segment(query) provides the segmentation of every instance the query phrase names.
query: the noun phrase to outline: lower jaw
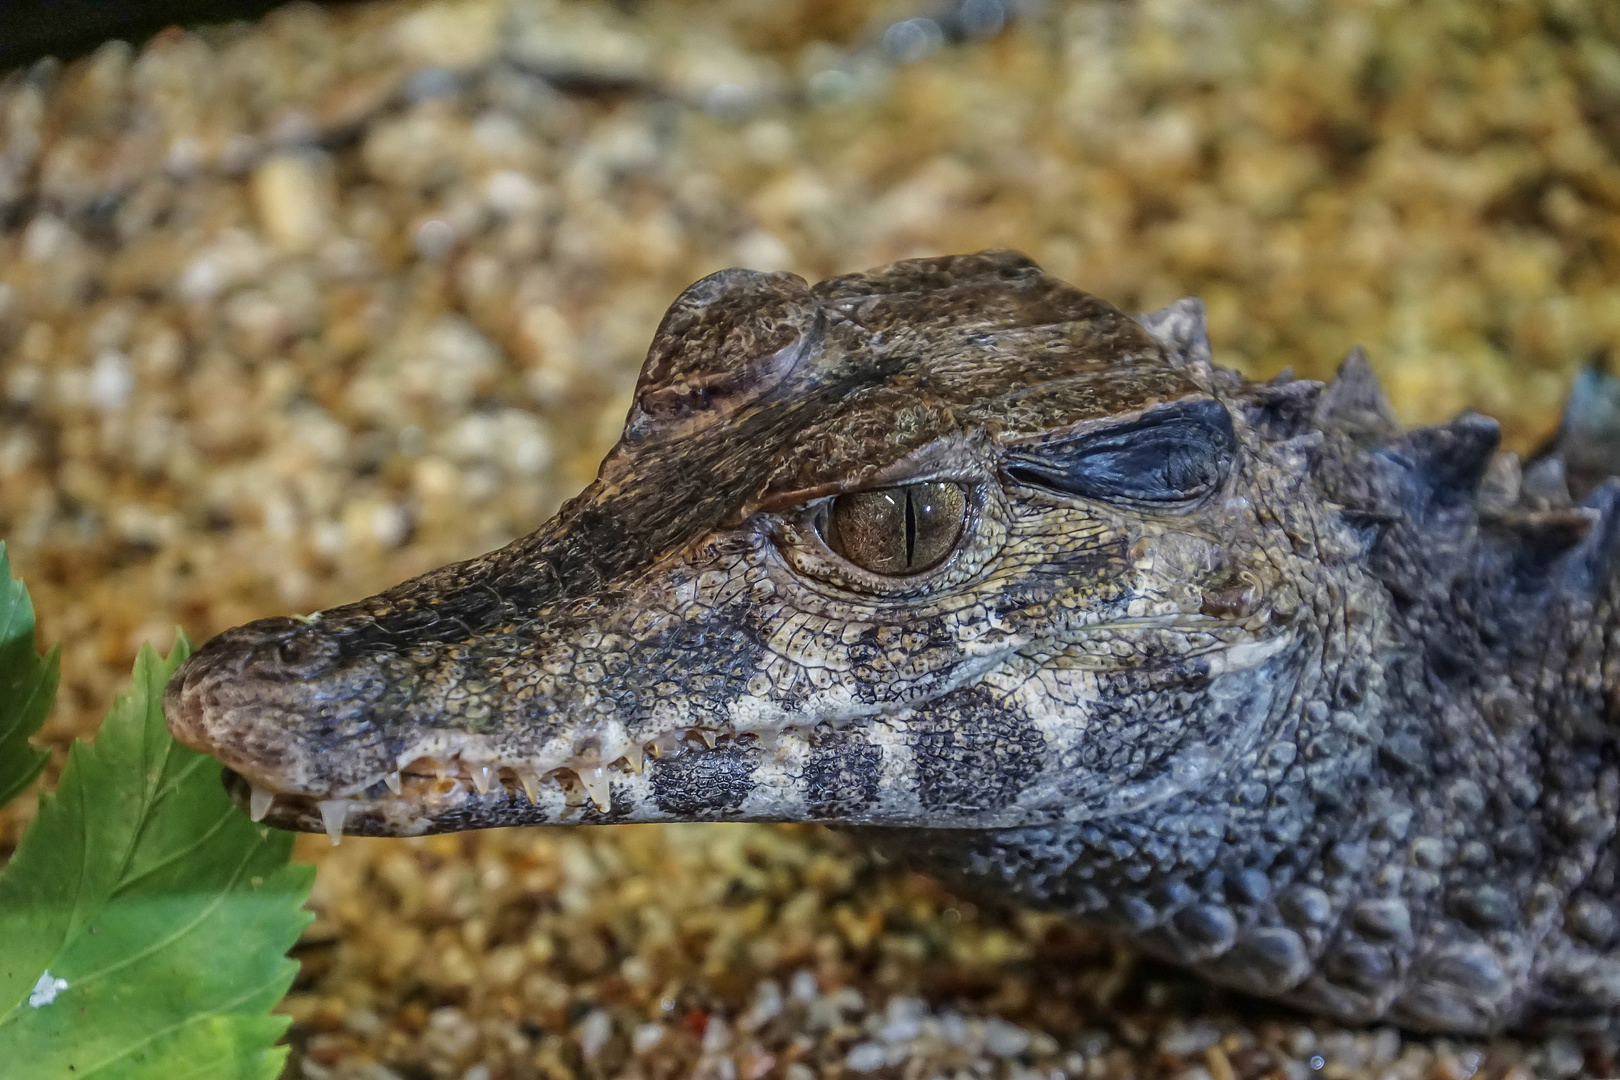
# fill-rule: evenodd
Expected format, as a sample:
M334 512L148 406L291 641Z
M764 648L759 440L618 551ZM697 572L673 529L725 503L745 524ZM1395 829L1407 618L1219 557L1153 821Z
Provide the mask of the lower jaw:
M607 764L579 760L551 768L466 763L456 755L444 760L418 758L355 796L337 798L269 790L227 767L223 781L232 799L255 821L294 831L325 832L335 846L343 835L409 836L480 828L550 824L620 823L671 819L657 809L645 779L646 758L662 759L713 749L719 744L749 750L759 741L754 735L731 736L697 729L664 735Z
M639 800L631 800L616 792L614 803L604 810L580 792L570 792L554 786L533 803L523 794L498 785L483 794L457 780L428 781L428 785L410 784L402 796L373 799L322 799L300 794L276 794L268 807L253 805L253 785L241 775L227 770L223 779L229 795L239 807L267 825L295 831L327 834L335 846L344 835L400 837L492 827L630 822L655 819L646 815ZM431 785L432 790L410 790Z

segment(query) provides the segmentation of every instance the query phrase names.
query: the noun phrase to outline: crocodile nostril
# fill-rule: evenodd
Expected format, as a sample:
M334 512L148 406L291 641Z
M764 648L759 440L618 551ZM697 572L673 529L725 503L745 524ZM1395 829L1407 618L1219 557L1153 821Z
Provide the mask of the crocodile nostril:
M314 642L307 637L301 635L282 641L277 650L278 660L290 666L299 666L315 658L318 651Z
M262 638L256 650L260 669L264 674L279 678L302 678L311 676L326 668L333 658L334 643L327 637L301 626L293 627L265 627L277 631Z

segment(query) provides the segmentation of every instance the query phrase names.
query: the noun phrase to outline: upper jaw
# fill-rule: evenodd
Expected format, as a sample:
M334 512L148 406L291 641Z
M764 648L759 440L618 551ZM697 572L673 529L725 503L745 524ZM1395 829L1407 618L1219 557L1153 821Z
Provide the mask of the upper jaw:
M684 754L748 755L754 761L764 760L808 737L818 717L766 722L762 716L745 730L695 727L666 729L646 737L622 737L606 746L599 738L572 743L560 735L522 748L498 736L420 727L417 735L391 743L388 752L350 742L344 754L301 753L294 761L265 760L236 745L205 747L232 767L226 783L239 804L258 820L293 829L369 835L407 835L485 827L564 823L594 823L681 819L661 807L653 774ZM1199 654L1213 676L1257 666L1288 648L1295 635L1287 631L1265 635L1233 634L1220 648ZM997 663L988 655L963 663L961 677L935 688L944 693ZM839 725L864 722L854 715L822 718ZM176 682L176 691L185 703L189 682ZM328 770L346 758L341 777ZM1204 626L1219 625L1219 620L1199 620ZM1115 628L1128 631L1132 619Z

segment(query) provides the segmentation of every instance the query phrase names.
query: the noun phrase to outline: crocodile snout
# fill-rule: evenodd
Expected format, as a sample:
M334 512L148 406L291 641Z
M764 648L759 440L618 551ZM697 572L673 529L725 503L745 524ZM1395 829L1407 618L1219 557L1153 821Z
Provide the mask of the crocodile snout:
M385 675L372 669L357 673L345 669L355 663L342 638L316 620L281 617L259 620L221 633L203 645L176 673L165 692L164 711L174 738L273 789L319 792L359 782L353 771L365 768L360 754L331 755L333 732L361 733L369 725L355 722L357 714L372 714L388 684Z

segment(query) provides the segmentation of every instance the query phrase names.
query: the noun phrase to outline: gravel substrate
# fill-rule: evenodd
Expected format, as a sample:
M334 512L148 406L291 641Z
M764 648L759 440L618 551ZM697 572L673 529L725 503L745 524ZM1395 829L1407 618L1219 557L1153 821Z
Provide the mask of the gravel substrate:
M1374 2L916 3L821 0L471 1L285 8L257 25L163 35L138 51L115 43L64 69L48 62L0 81L0 527L62 657L63 693L43 738L54 750L91 731L143 640L166 646L177 623L198 639L250 617L333 605L527 532L587 480L616 435L644 347L663 308L686 283L727 264L794 270L812 279L913 255L1009 246L1125 307L1150 308L1192 292L1208 302L1218 360L1257 373L1327 374L1350 344L1363 341L1409 423L1476 407L1503 419L1510 445L1526 449L1550 431L1571 372L1620 341L1620 6L1609 0ZM321 868L292 1014L292 1077L402 1078L907 1076L1496 1077L1612 1072L1609 1046L1570 1041L1476 1045L1337 1028L1207 989L1047 916L970 906L923 878L872 864L846 838L807 828L646 826L302 845ZM0 814L0 849L11 844L32 808Z

